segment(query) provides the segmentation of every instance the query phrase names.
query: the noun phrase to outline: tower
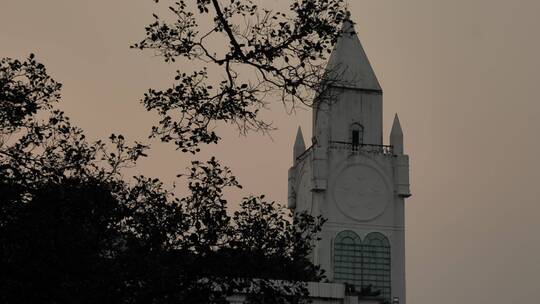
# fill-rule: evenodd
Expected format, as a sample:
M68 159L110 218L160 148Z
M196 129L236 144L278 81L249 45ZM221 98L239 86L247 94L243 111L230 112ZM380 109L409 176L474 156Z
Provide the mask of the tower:
M351 22L346 21L342 27L343 34L336 43L327 66L328 87L313 103L313 144L306 149L302 133L299 128L293 150L293 165L289 170L288 206L296 212L306 211L314 215L321 215L327 219L313 255L313 261L324 269L329 280L338 283L346 283L355 287L357 292L370 286L372 291L379 291L382 301L405 303L405 248L404 225L404 200L410 196L409 183L409 159L403 148L403 134L397 113L392 127L389 145L383 145L383 95L382 90Z

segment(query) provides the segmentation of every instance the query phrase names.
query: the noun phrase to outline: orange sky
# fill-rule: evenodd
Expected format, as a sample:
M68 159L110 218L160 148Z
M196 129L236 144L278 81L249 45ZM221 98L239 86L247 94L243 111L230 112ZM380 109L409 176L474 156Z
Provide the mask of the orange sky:
M410 304L491 303L536 303L540 268L540 220L539 154L540 100L537 94L540 81L540 2L536 0L353 0L351 5L352 17L358 23L357 30L384 91L384 116L386 140L394 113L399 113L405 136L405 150L411 157L411 178L413 197L407 200L407 297ZM162 88L170 84L174 70L189 67L167 66L151 53L130 50L128 46L143 37L144 26L152 20L153 0L49 0L45 1L0 0L0 57L23 57L32 51L47 66L51 75L64 85L62 108L93 138L105 138L112 132L122 133L132 139L145 139L155 116L145 112L138 101L148 87ZM233 200L250 193L265 193L272 199L282 202L286 199L287 170L291 162L293 141L297 126L302 125L307 140L311 134L310 111L300 111L295 115L287 115L280 104L265 114L279 128L270 138L253 135L246 138L238 137L233 129L222 129L225 139L222 144L204 152L203 156L216 155L232 168L244 186L244 191L229 194ZM140 164L139 172L160 177L169 182L187 166L188 158L171 147L154 142L151 157ZM287 0L277 0L267 4L272 8L287 5Z

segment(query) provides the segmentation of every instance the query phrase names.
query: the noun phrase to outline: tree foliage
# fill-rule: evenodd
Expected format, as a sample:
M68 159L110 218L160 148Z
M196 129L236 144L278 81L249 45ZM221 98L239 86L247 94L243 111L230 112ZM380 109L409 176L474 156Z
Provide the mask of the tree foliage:
M230 214L223 191L229 187L241 187L231 171L213 158L205 162L194 161L182 177L188 182L188 196L179 197L167 189L159 179L140 176L127 179L122 176L123 169L134 166L141 157L147 156L149 145L137 142L129 145L122 135L111 135L108 140L90 141L56 105L60 99L61 85L49 76L44 66L31 55L25 60L2 58L0 64L0 301L4 303L183 303L225 303L228 296L242 293L253 303L300 303L307 293L302 281L320 280L324 275L308 258L324 220L304 213L293 214L261 196L246 197L240 204L239 210ZM287 13L260 8L253 0L202 0L190 1L178 0L169 7L173 20L168 22L155 14L155 21L146 27L146 37L133 47L153 50L170 63L180 59L197 62L200 69L192 71L178 70L172 87L163 90L149 89L142 101L147 110L158 112L160 119L151 134L166 142L173 142L181 152L198 153L201 145L220 141L214 127L219 122L236 124L242 133L251 130L266 131L272 126L259 118L259 112L266 104L268 95L277 94L283 103L309 103L313 94L320 94L328 82L322 64L341 33L338 29L347 15L341 0L293 0ZM224 77L216 82L208 74L217 68ZM210 29L200 26L204 18L210 20ZM224 40L226 47L217 47L211 42Z
M259 111L266 106L269 95L277 94L283 102L293 106L298 103L311 104L314 94L320 95L333 80L325 76L325 60L341 33L339 29L348 15L343 0L291 0L290 10L286 12L275 11L261 7L254 0L232 1L204 0L191 1L179 0L169 7L173 21L154 15L155 21L146 27L146 37L132 47L153 50L168 62L175 62L178 58L198 63L199 69L191 72L183 70L177 72L174 86L164 90L149 89L142 101L147 110L155 111L162 117L158 125L153 127L152 134L167 142L172 141L183 151L197 152L201 143L217 143L219 138L213 127L216 122L235 123L242 133L252 130L265 132L272 126L259 118ZM209 68L224 76L222 80L216 82L209 78ZM200 24L211 23L209 30ZM224 46L216 41L224 41Z
M0 299L3 303L92 303L103 302L126 303L225 303L227 296L243 292L253 303L300 302L306 291L301 281L320 280L323 273L307 259L323 220L303 214L293 216L275 203L266 201L263 196L245 198L236 213L229 214L223 192L227 187L241 187L232 172L213 158L206 162L194 161L184 176L188 183L189 196L179 198L167 190L159 179L138 176L131 180L124 179L121 174L123 168L134 166L139 158L146 156L147 146L140 143L128 145L122 135L111 135L108 141L91 141L54 105L60 98L60 85L48 76L44 67L31 56L24 61L5 58L0 61L1 106L0 187Z

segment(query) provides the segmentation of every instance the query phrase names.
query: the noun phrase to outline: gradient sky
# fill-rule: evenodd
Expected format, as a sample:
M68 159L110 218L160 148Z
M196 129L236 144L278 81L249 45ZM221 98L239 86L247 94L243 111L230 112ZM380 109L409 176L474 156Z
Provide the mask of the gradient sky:
M407 300L411 304L498 303L537 303L540 272L540 197L539 132L540 100L538 96L540 81L540 0L353 0L350 7L361 40L384 91L384 117L386 142L394 113L399 113L405 136L405 148L411 159L411 187L413 195L407 202ZM0 57L23 57L32 52L47 66L50 74L64 85L62 107L91 138L102 138L113 132L121 133L132 139L145 139L155 116L145 112L138 101L148 87L163 88L171 83L173 71L181 67L164 64L151 53L132 50L128 46L143 37L145 25L152 21L153 0L46 0L0 0ZM216 155L234 170L245 190L228 194L234 200L250 193L264 193L280 203L286 200L287 170L291 163L293 141L297 126L302 125L307 140L311 135L310 111L304 110L289 117L279 103L265 114L279 129L271 134L272 138L255 135L240 138L232 128L221 128L225 139L220 146L205 150L203 156ZM140 164L138 172L159 177L169 182L188 165L188 158L171 147L154 142L151 157ZM288 0L278 0L268 4L272 8L287 6Z

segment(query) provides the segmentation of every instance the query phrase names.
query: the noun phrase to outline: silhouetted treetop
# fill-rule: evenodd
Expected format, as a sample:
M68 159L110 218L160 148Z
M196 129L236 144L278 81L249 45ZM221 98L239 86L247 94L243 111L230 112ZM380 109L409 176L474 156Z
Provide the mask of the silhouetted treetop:
M15 129L25 126L33 119L33 115L38 111L44 109L48 109L59 100L61 85L52 79L47 73L44 65L36 61L34 55L31 53L27 60L23 61L6 58L1 58L0 63L0 126L3 132L11 132Z
M133 166L138 158L145 155L146 145L139 143L129 146L122 135L111 135L108 142L87 140L82 130L72 124L69 118L54 105L59 101L61 85L52 79L47 73L44 65L36 61L35 56L31 54L25 61L7 58L0 59L0 171L4 177L23 187L30 188L37 182L51 181L58 182L62 179L71 177L86 178L98 176L102 179L117 177L121 168Z

